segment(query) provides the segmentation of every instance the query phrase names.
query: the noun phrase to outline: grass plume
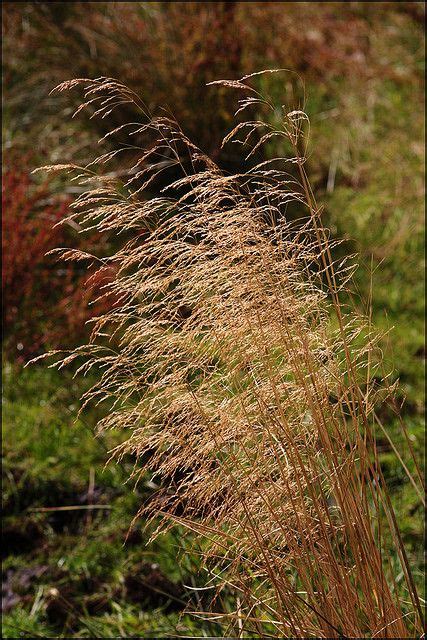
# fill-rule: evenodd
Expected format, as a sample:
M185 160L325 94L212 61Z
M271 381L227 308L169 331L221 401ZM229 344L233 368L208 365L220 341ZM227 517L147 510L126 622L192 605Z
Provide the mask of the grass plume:
M118 300L113 309L95 320L90 343L60 357L59 367L84 357L79 373L96 366L100 371L99 381L84 397L84 403L109 401L111 407L98 428L126 430L126 441L112 453L118 460L127 453L136 457L135 479L148 471L157 490L138 515L157 522L157 534L178 523L201 539L203 562L215 591L210 610L201 614L223 621L225 635L316 637L405 637L423 632L421 606L377 455L374 430L376 404L382 400L375 384L382 367L370 321L343 303L341 293L350 281L355 264L350 260L336 265L333 256L333 244L304 169L309 122L303 109L276 105L256 91L254 75L218 84L242 92L238 113L280 109L281 128L275 128L260 118L239 122L223 142L247 145L248 168L229 176L188 139L177 123L168 117L151 118L136 94L112 79L76 80L61 84L60 91L79 85L84 87L84 99L78 111L88 107L94 117L108 118L112 110L130 102L143 118L114 130L130 140L84 167L64 166L85 189L75 201L72 216L81 226L124 236L123 244L114 255L102 256L102 268L112 266L116 277L99 292ZM257 163L257 153L273 138L281 139L289 155ZM387 550L391 544L400 559L404 586L396 584L396 569ZM121 156L120 172L105 172L105 164ZM88 259L85 253L67 251L64 258ZM152 140L144 149L137 146L142 132Z

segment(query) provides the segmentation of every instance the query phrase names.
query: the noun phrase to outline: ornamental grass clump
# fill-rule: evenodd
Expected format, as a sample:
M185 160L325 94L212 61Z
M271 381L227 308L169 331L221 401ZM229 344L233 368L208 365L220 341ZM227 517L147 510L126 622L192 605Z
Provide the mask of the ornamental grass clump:
M127 141L84 166L59 165L50 169L69 171L83 188L71 216L83 227L113 233L124 242L113 255L89 257L116 274L98 294L114 296L116 305L94 321L90 343L69 353L55 352L57 364L62 367L79 358L85 359L76 374L98 369L98 382L83 398L83 403L107 401L109 408L98 429L124 430L126 438L111 454L118 460L129 453L135 458L134 479L149 475L154 492L137 514L155 525L155 536L178 524L197 541L211 604L196 614L222 623L225 635L271 637L405 637L422 633L421 607L378 458L374 434L375 406L385 398L377 383L382 364L370 321L343 302L342 292L350 283L355 260L334 263L334 243L322 223L322 212L315 199L305 171L308 119L301 108L278 107L253 87L259 73L238 80L217 83L241 92L238 113L272 111L282 124L276 129L259 118L237 124L223 143L240 142L248 147L247 167L233 176L225 173L187 138L176 122L168 117L151 118L137 96L124 85L112 79L76 80L61 84L59 91L82 85L85 97L80 109L92 109L92 117L108 118L111 110L130 102L143 118L113 131ZM258 151L274 137L282 140L288 156L258 161ZM86 253L66 249L64 259L89 259ZM141 136L152 139L146 148L138 148ZM403 576L397 585L396 556ZM105 170L110 161L121 170ZM418 492L420 478L411 478Z

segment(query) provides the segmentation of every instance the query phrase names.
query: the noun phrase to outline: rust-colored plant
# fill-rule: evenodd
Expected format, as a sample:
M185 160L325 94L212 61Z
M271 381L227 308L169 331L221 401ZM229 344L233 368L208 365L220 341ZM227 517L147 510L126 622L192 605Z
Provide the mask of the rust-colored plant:
M114 403L98 428L126 430L127 438L112 454L118 459L131 452L136 458L135 479L148 472L157 490L139 514L158 523L157 534L178 523L201 540L203 566L209 571L208 586L224 597L203 614L223 622L224 636L289 637L407 637L422 633L422 609L378 458L374 429L376 403L381 400L374 383L381 370L371 323L341 302L340 291L348 285L354 266L350 261L335 265L331 240L305 171L308 120L302 106L278 106L254 88L254 75L217 84L240 91L239 113L255 104L260 112L281 109L280 129L258 120L238 123L224 141L248 144L248 159L254 159L260 146L274 137L281 138L290 155L252 164L248 170L232 175L225 174L187 138L175 121L166 117L147 119L145 108L134 93L116 80L75 80L60 85L59 91L83 84L86 106L91 106L95 116L106 116L115 105L129 103L144 116L140 124L134 122L115 132L129 141L148 133L153 140L129 170L126 182L99 170L118 150L105 154L86 167L60 166L55 168L72 171L87 190L77 198L71 218L83 225L135 236L102 263L116 268L116 278L106 287L121 303L96 320L92 343L58 357L61 367L82 356L86 360L79 371L100 370L99 382L83 397L84 402L108 400ZM172 169L182 173L155 198L147 193L159 175ZM399 559L404 584L398 584L392 551ZM65 258L87 257L76 251L68 251ZM422 478L411 478L417 493ZM106 334L115 342L105 345ZM253 134L258 142L249 147Z
M23 362L29 357L51 348L75 345L87 338L85 324L92 316L107 309L104 303L90 306L95 293L109 275L105 269L102 274L98 271L90 273L71 264L65 265L46 253L60 246L66 246L76 239L76 230L58 225L69 213L70 198L59 198L52 192L48 180L38 185L31 178L28 158L22 158L20 164L12 160L4 170L2 178L2 281L4 350L8 357ZM76 244L80 247L84 245L91 250L103 244L98 234Z

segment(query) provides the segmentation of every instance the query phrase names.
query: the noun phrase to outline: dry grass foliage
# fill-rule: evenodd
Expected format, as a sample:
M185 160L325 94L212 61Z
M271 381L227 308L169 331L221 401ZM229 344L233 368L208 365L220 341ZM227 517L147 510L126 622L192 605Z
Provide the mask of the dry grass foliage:
M282 109L282 129L275 130L261 121L240 122L224 141L246 144L251 165L237 175L224 175L169 117L151 119L136 95L117 81L106 79L69 81L59 86L60 91L82 84L86 96L81 108L92 110L92 117L107 118L111 110L130 102L144 117L119 129L126 143L84 167L64 166L86 190L75 200L73 216L82 226L114 231L126 239L115 255L99 257L102 267L113 266L117 277L105 287L121 304L95 321L91 344L58 356L60 367L83 355L84 363L77 372L100 369L99 381L83 401L113 401L99 428L126 430L127 440L113 452L118 461L126 453L136 456L135 479L149 471L157 492L138 513L159 523L157 534L176 523L200 537L203 560L214 595L211 609L200 614L223 622L225 636L405 637L422 633L421 608L377 455L373 430L377 394L373 380L380 367L370 322L342 304L339 293L350 279L354 263L334 264L331 241L305 172L304 157L309 121L303 110L275 105L255 91L252 75L220 84L240 92L239 116L255 103L259 109ZM273 137L282 138L291 155L256 164L257 149ZM104 169L109 159L120 152L131 160L126 183ZM387 539L400 558L404 587L396 585L396 568L386 550ZM149 194L163 175L175 177L155 196ZM140 151L134 142L149 132L152 142ZM86 258L81 252L66 251L65 259ZM300 213L289 218L286 213L290 205Z

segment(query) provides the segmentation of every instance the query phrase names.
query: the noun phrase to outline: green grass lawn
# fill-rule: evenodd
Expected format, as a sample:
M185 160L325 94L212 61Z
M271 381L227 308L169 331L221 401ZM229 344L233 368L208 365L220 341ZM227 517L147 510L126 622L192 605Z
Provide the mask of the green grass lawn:
M184 585L196 585L198 579L193 557L189 554L181 565L176 562L177 553L186 543L178 530L147 546L149 531L143 531L140 521L130 530L131 522L143 500L149 496L150 489L142 484L136 488L126 481L132 469L133 460L105 465L109 448L119 441L113 434L94 438L95 410L87 412L83 419L75 421L78 397L82 389L82 382L73 382L69 374L61 374L41 367L23 370L6 365L4 372L3 427L3 467L4 499L3 557L4 637L172 637L176 635L215 636L215 628L184 614L184 601L189 597ZM97 509L88 509L89 504L96 504Z

